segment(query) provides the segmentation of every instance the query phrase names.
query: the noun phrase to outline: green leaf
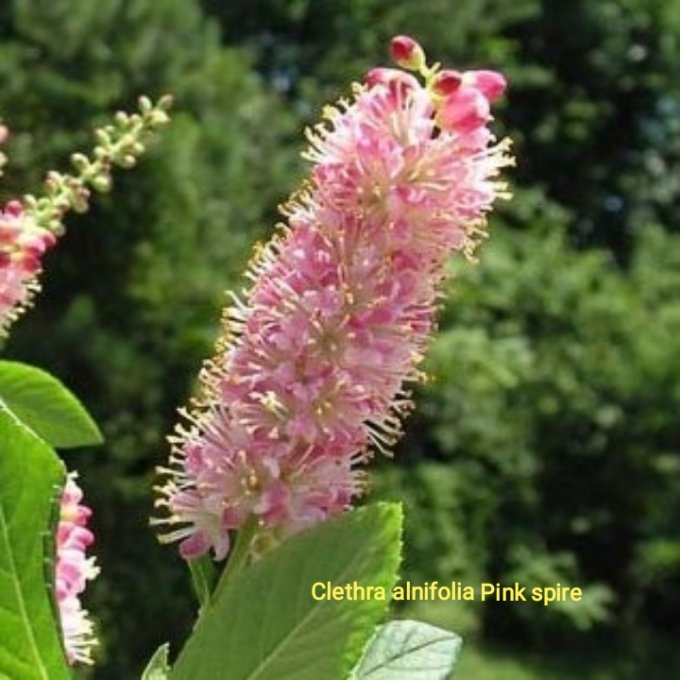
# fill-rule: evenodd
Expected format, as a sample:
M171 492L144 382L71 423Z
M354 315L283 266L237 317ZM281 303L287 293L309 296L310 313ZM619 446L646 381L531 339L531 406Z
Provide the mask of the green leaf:
M44 371L18 362L0 361L0 400L23 422L53 447L67 448L101 444L103 439L98 427L75 396L56 379Z
M196 559L188 560L187 565L191 573L193 588L201 607L205 606L210 600L217 578L217 570L214 563L211 558L206 556Z
M0 408L0 677L8 677L14 680L61 680L69 677L51 593L52 582L46 583L46 561L53 559L50 541L45 538L53 535L55 520L53 512L54 500L64 482L65 470L54 452L4 408Z
M141 680L165 680L169 677L170 667L168 662L169 644L165 643L159 647L153 655L142 674Z
M347 513L293 537L252 565L236 573L224 588L219 588L211 605L205 609L171 672L171 680L212 680L221 676L232 680L280 680L284 678L311 680L345 678L388 605L400 558L402 513L400 505L378 504ZM314 600L311 587L317 582L337 586L356 583L384 589L386 600Z
M396 620L381 626L369 642L362 658L350 676L350 680L415 680L419 678L430 680L444 680L450 677L458 657L462 642L460 637L448 631L418 621Z

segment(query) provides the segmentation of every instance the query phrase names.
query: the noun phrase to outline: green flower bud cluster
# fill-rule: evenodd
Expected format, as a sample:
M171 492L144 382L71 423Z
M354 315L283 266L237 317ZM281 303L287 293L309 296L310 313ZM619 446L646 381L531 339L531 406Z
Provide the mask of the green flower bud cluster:
M130 114L121 111L115 115L113 123L98 129L94 133L96 144L91 157L81 153L71 155L71 162L75 170L73 174L50 171L46 177L44 195L37 197L30 194L24 197L25 212L32 216L37 225L59 235L64 231L63 216L70 210L80 213L87 212L91 189L100 192L110 191L112 184L112 174L114 167L131 168L135 166L138 158L145 152L148 139L153 132L169 122L168 111L172 104L172 97L166 94L154 104L148 97L140 96L138 112Z

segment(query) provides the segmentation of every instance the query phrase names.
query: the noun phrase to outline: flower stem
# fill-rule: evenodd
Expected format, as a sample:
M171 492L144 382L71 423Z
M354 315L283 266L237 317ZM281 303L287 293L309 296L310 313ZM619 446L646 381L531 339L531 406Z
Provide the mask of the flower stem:
M139 112L129 114L121 111L117 113L113 124L95 130L96 145L91 158L79 152L70 157L76 173L50 172L46 178L44 195L36 197L29 194L23 197L27 212L32 215L37 225L58 235L65 231L61 220L69 209L83 214L88 208L91 188L101 192L110 191L113 167L132 168L146 149L145 143L152 133L169 122L168 111L172 104L172 98L167 94L154 103L145 96L139 98Z
M251 516L238 532L234 547L226 566L214 591L212 600L215 601L224 590L236 574L242 570L247 560L251 543L258 526L258 522L255 516Z

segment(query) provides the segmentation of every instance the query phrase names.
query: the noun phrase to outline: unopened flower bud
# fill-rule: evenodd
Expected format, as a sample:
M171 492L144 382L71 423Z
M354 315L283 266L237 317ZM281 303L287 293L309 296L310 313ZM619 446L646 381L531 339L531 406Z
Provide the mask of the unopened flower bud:
M157 109L152 111L150 115L152 125L157 126L164 125L168 123L170 119L168 115L163 109Z
M104 193L110 191L112 184L110 176L102 173L98 175L92 179L92 186L98 191Z
M103 128L98 128L94 134L95 138L100 145L105 148L111 144L111 138L108 132Z
M463 82L470 85L480 91L489 102L493 102L502 96L506 89L507 85L506 81L503 75L498 72L489 70L474 70L463 73Z
M13 200L8 202L4 209L4 213L9 216L17 218L21 216L23 212L23 208L21 202L17 200Z
M48 249L55 245L57 240L55 234L50 231L44 230L41 236L41 238L44 250Z
M71 161L74 166L77 170L81 172L87 169L90 164L88 158L84 154L80 153L74 153L71 157Z
M138 101L140 111L143 113L148 113L153 107L151 100L146 96L141 96Z
M423 49L416 41L409 37L401 35L392 39L390 46L390 55L393 61L399 66L408 70L419 71L426 65L426 57Z
M489 102L479 90L471 87L461 87L445 99L438 113L437 122L442 129L456 132L463 135L469 134L486 125L490 117L490 111Z
M47 175L45 182L45 187L48 195L54 195L59 189L62 183L60 175L54 171L50 171Z
M122 167L128 169L134 167L136 164L136 159L133 155L127 154L117 159L118 164Z
M457 71L447 69L439 72L434 79L432 85L432 89L435 94L445 97L456 91L462 83L463 77L461 73Z
M164 94L160 99L158 103L158 108L165 111L169 110L173 105L174 100L172 94Z
M89 190L83 188L72 193L70 197L70 207L77 213L82 214L88 211Z

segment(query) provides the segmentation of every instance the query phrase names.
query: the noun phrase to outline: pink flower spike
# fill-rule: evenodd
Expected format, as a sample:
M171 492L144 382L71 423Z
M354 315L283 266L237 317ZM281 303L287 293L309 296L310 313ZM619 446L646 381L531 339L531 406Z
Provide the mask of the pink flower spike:
M46 250L53 246L56 240L54 234L36 225L32 217L26 214L20 201L15 200L8 203L0 213L0 337L5 336L10 325L30 304L35 293L39 289L37 277L41 269L41 260Z
M405 69L415 71L420 71L426 63L426 57L423 49L415 40L408 36L399 35L393 38L390 45L390 55L395 64Z
M92 664L92 650L97 643L94 633L94 627L87 611L82 608L79 598L86 586L87 581L94 579L99 572L94 559L86 557L85 550L95 540L92 532L85 527L92 513L90 508L81 504L83 494L76 481L78 473L69 473L62 493L60 507L60 514L56 538L55 594L60 617L64 647L69 665L73 665L77 663Z
M474 70L463 73L463 82L479 90L491 104L504 94L507 87L507 81L501 73L490 70Z
M267 246L259 246L247 272L252 286L226 310L217 352L199 375L203 389L171 439L172 450L156 503L163 515L151 521L163 527L162 542L179 542L181 555L189 560L210 552L217 561L226 558L234 532L255 527L250 552L254 557L292 533L347 510L368 486L364 466L376 452L388 453L401 434L401 421L411 409L410 388L424 377L419 369L436 323L436 310L451 253L471 255L484 233L485 218L498 198L507 195L498 174L510 162L507 141L496 144L489 127L490 103L480 89L448 75L450 91L444 99L410 75L394 69L375 69L368 74L365 87L354 87L352 98L325 109L324 122L308 131L309 147L304 156L312 165L307 181L282 210L286 223Z

